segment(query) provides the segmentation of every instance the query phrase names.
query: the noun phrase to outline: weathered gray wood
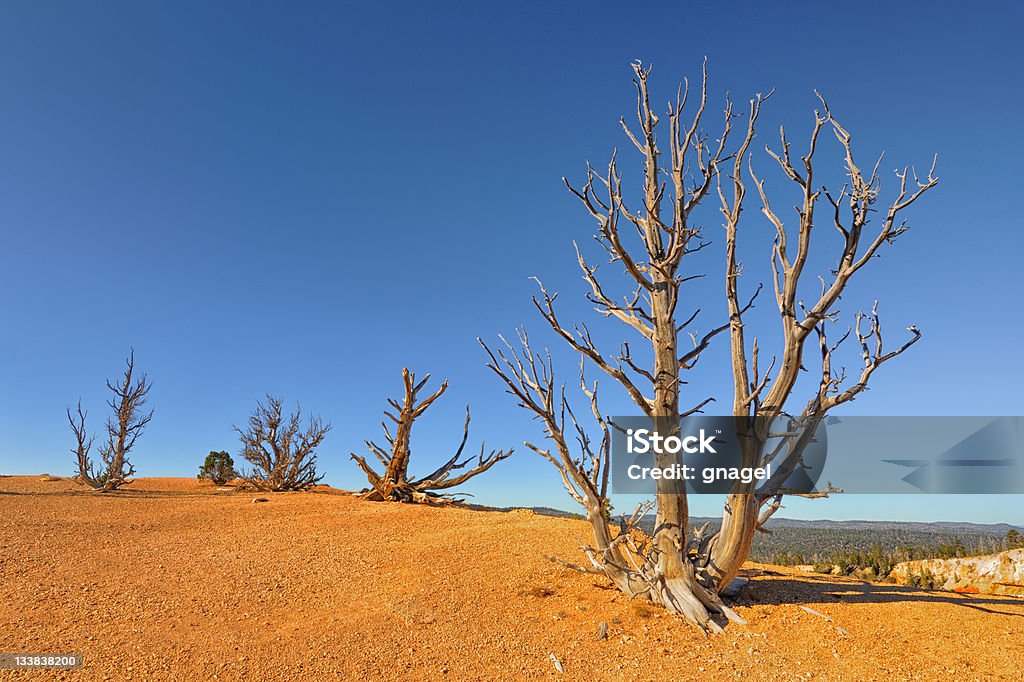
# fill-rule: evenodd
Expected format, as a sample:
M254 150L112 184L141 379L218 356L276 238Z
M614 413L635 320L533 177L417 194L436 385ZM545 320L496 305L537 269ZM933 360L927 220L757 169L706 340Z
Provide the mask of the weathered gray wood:
M834 622L833 619L813 609L803 605L799 605L799 608L811 614L819 617L829 622Z

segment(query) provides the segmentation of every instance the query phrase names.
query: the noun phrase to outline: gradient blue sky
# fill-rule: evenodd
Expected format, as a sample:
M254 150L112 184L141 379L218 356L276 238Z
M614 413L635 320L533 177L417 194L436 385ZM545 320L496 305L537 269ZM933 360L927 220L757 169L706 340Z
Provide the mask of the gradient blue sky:
M755 91L778 90L765 112L762 143L781 121L802 147L818 87L854 136L865 165L885 149L884 169L939 157L940 187L911 211L913 229L868 270L849 296L850 310L877 296L891 339L912 322L926 333L913 352L879 372L873 387L846 414L1022 414L1019 295L1023 238L1019 213L1022 9L1017 4L870 3L854 12L831 3L665 3L640 10L623 4L513 3L6 3L0 7L0 311L0 472L71 474L65 406L81 396L99 428L107 377L117 374L130 345L152 380L156 417L133 457L140 475L192 475L209 449L238 450L231 426L244 421L256 398L272 391L334 421L319 458L329 483L348 488L362 484L347 455L376 433L385 398L399 393L403 366L451 379L451 388L414 433L415 462L426 469L457 443L464 403L474 405L472 440L520 452L466 488L483 503L572 507L551 467L519 444L540 435L486 371L475 336L491 339L525 322L538 343L552 343L530 305L534 273L561 294L562 318L592 320L574 262L571 240L587 243L593 226L561 184L561 175L579 179L586 159L602 164L617 145L627 174L638 170L616 121L634 108L628 63L637 57L654 63L655 100L665 102L682 76L697 77L703 56L709 57L714 114L728 89L741 104ZM1003 521L1024 524L1022 497L849 496L825 502L792 501L783 514L798 517ZM706 326L722 319L720 222L712 204L704 217L713 246L693 262L709 277L690 291ZM764 276L771 227L751 208L743 230L747 288ZM712 394L729 403L728 361L721 346L709 354L687 388L694 402ZM767 348L776 332L767 297L751 322ZM794 201L762 156L757 161L784 206ZM820 154L824 177L838 170L839 152L830 144ZM605 382L606 412L625 412L628 403ZM821 233L822 266L837 247L827 229ZM613 342L622 330L595 322L600 341ZM695 513L717 513L721 500L698 499ZM568 354L557 355L567 379L576 371Z

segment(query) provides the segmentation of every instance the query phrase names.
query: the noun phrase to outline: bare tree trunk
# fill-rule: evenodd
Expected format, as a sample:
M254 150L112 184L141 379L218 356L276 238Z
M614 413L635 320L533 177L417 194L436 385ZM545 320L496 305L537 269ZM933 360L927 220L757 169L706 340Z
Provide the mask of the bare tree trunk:
M69 406L66 411L70 426L76 438L76 446L72 451L76 456L77 480L95 489L103 487L99 476L89 455L96 436L88 435L85 424L87 413L82 409L81 400L77 402L76 414L73 416Z
M708 621L709 615L699 602L694 603L693 594L701 589L696 583L693 568L686 559L682 549L686 547L686 535L689 524L688 501L685 493L678 490L678 482L660 478L657 482L657 507L654 539L658 554L658 571L663 577L667 594L684 609L692 611L691 618L700 621ZM654 402L652 413L654 428L659 434L678 435L679 429L679 365L673 301L669 300L670 285L656 272L654 279L656 286L652 296L654 367ZM656 451L654 458L656 467L666 468L681 464L681 454ZM658 182L656 178L650 178L649 184Z
M462 439L454 455L433 472L417 480L410 479L408 472L411 455L411 433L415 420L423 414L429 406L448 389L448 381L443 382L436 392L418 403L417 395L431 377L428 373L421 382L416 382L415 375L406 368L402 372L405 391L403 403L389 398L389 403L397 414L386 411L385 416L397 425L393 436L385 421L382 425L390 450L386 450L372 441L365 441L368 449L384 466L384 472L379 474L360 456L352 454L352 458L366 475L371 487L360 494L364 499L376 501L394 501L427 503L448 500L449 494L437 492L455 487L488 470L498 462L510 456L514 451L492 451L486 455L482 444L475 466L456 477L451 474L467 466L471 459L461 459L468 438L471 415L467 405Z

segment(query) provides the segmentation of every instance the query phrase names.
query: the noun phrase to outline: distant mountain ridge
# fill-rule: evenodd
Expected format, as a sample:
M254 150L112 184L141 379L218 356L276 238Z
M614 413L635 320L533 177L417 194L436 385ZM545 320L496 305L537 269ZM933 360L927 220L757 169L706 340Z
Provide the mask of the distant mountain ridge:
M1024 531L1024 527L1005 523L994 523L990 524L954 521L939 521L931 522L907 521L841 520L819 519L811 520L780 518L771 518L766 525L770 528L801 528L816 529L829 528L854 530L897 529L927 531L961 532L1000 535L1004 535L1010 530ZM580 514L554 508L541 506L528 508L541 515L563 518L580 518ZM716 525L721 521L720 517L707 517L695 516L691 518L691 525L698 526L706 522ZM647 514L641 523L652 525L656 516L652 514Z

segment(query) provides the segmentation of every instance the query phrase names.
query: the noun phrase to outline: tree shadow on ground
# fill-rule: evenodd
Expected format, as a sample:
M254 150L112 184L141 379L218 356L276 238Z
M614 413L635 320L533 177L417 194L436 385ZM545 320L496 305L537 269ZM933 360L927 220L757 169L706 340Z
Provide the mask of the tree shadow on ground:
M82 486L74 489L63 488L52 490L0 490L0 495L31 497L91 497L101 499L188 499L218 497L250 498L254 496L270 495L272 500L276 496L305 495L329 495L352 496L351 491L324 488L299 491L289 491L273 492L250 489L228 490L217 490L213 488L182 490L136 489L128 487L106 492L102 492Z
M120 489L115 491L101 492L83 487L83 489L43 491L39 490L7 491L0 491L0 495L6 495L24 497L89 497L99 499L123 499L127 498L138 499L169 498L207 498L215 496L232 496L245 497L247 493L230 493L195 491L165 491Z
M796 578L767 570L751 576L751 581L739 596L736 603L743 606L797 604L867 604L909 602L923 602L946 603L998 615L1024 617L1024 598L1003 595L981 594L968 594L945 591L934 591L892 584L882 584L829 576L809 575Z

